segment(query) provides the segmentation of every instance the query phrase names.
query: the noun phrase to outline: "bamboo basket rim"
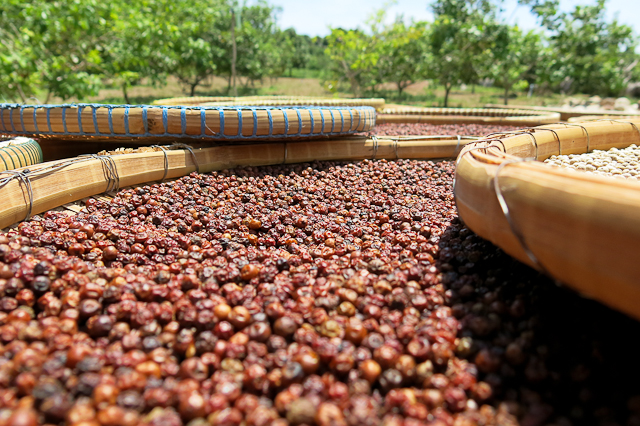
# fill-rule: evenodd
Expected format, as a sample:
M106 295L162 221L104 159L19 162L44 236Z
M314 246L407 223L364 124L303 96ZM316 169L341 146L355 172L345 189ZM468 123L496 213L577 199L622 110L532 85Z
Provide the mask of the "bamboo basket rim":
M37 105L2 103L0 107L0 132L13 135L41 136L58 138L89 137L105 139L144 138L151 141L173 138L220 140L268 140L286 138L313 138L351 134L370 130L375 124L375 109L368 106L223 106L178 106L132 105L83 103ZM52 126L52 115L57 120Z
M181 97L159 99L152 102L152 105L171 105L175 106L184 105L198 106L204 104L213 103L217 104L212 106L253 105L255 106L264 105L263 102L269 103L271 102L276 103L280 102L283 107L289 102L288 106L301 105L322 105L325 101L329 107L337 104L347 106L371 106L377 109L384 107L385 103L385 98L341 98L316 96L284 96L277 95L271 96L267 95L265 96L251 96L229 97L207 96Z
M640 144L640 116L628 121L611 119L573 123L564 123L490 135L477 142L464 147L458 157L454 193L460 216L470 229L497 245L517 259L584 294L636 318L640 319L640 286L636 289L631 286L638 279L628 279L634 273L624 270L609 280L607 290L598 285L608 272L597 260L590 262L580 260L592 256L589 247L577 246L575 252L568 252L567 246L590 237L580 234L581 226L586 226L603 239L602 245L611 249L606 255L609 260L619 249L620 235L640 240L640 218L633 214L640 205L640 182L619 179L556 167L542 162L551 155L589 152L595 149L605 149ZM566 224L573 217L577 223L561 230L566 241L542 241L540 235L559 231L559 223ZM541 223L542 213L557 218L555 223ZM558 253L560 245L565 250Z
M391 160L405 158L430 160L453 159L466 144L479 139L471 136L447 135L427 135L423 136L383 136L377 137L355 136L317 141L288 142L284 140L250 145L232 145L193 147L182 145L175 147L141 147L139 153L130 153L129 149L109 154L94 154L43 163L36 166L9 172L0 172L0 193L4 194L6 202L0 204L0 229L29 218L31 214L37 214L83 198L114 190L121 186L142 185L151 182L183 176L195 171L205 172L236 167L301 163L318 160L329 161L351 161L384 159ZM144 159L150 160L153 167L144 165ZM39 185L48 185L54 189L39 188ZM78 176L85 172L89 177Z
M0 173L4 171L13 170L23 167L35 165L43 162L44 157L42 149L39 143L35 140L30 138L20 136L4 140L0 137Z
M591 110L577 109L573 107L543 106L517 105L517 108L534 111L548 111L562 113L578 114L587 116L590 115L600 116L604 115L619 116L629 116L640 117L640 110L638 113L634 113L627 111L608 110L604 109L596 110ZM497 104L485 104L486 108L508 109L512 106L506 105L508 106Z
M466 116L493 117L507 117L550 116L555 116L554 112L521 109L517 108L500 109L496 108L468 108L438 107L421 107L401 105L389 105L378 111L379 114L414 115L443 115Z

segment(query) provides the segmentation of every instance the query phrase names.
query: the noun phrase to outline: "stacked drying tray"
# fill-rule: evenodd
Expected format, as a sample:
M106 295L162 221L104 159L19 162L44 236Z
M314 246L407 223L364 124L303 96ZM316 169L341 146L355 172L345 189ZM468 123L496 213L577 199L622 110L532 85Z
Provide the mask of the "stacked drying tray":
M458 158L455 192L460 217L473 231L497 245L516 258L544 272L584 294L636 318L640 318L640 253L637 249L640 238L640 184L634 179L621 179L559 167L541 162L552 156L576 154L640 144L640 119L628 120L608 120L554 125L489 136L481 142L465 147Z
M5 104L0 106L0 132L38 136L45 147L50 144L71 142L77 150L95 152L107 145L117 147L126 144L148 144L187 141L189 145L154 146L121 155L103 155L89 154L47 163L19 174L1 176L0 186L5 200L0 211L0 229L30 216L83 198L122 187L186 175L194 171L206 172L241 166L269 165L320 160L338 160L416 158L450 158L455 156L464 145L475 138L454 136L402 137L381 137L347 136L370 131L375 123L376 111L370 106L320 107L220 107L142 106L88 104L54 106Z

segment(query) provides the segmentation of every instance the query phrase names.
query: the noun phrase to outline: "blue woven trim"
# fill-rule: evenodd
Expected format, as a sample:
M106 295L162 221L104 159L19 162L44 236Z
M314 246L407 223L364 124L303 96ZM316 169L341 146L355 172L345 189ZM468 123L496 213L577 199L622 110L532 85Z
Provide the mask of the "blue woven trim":
M0 104L0 121L4 132L11 133L33 135L101 136L114 137L172 137L202 139L266 139L278 137L322 136L357 132L362 124L374 124L369 118L375 119L375 110L371 107L317 107L313 106L297 107L253 107L249 106L229 107L201 107L132 105L84 104L39 105L5 104ZM201 126L199 135L186 135L188 111L200 111ZM162 115L163 132L151 133L148 120L149 110L160 110ZM225 111L236 112L238 119L238 132L234 135L225 135ZM209 110L218 112L220 119L220 131L207 135L206 114ZM140 107L144 129L142 133L130 131L130 111ZM168 132L169 123L168 114L171 109L180 109L181 133ZM273 110L282 112L284 120L284 135L274 135L274 123ZM60 109L63 132L53 132L50 113L52 109ZM114 110L124 110L124 134L114 132ZM78 132L70 132L67 125L67 109L76 108L76 117L78 121ZM258 111L266 111L269 128L267 134L257 135L259 124ZM106 109L109 132L99 131L97 112L98 108ZM34 132L26 131L23 113L25 108L33 108ZM251 111L253 122L252 132L243 133L243 111ZM46 110L47 131L41 130L37 124L38 109ZM91 108L91 118L94 129L88 132L87 123L82 123L82 113L85 108ZM288 111L296 111L298 122L298 132L291 133ZM308 132L303 130L302 110L309 114L311 128ZM319 111L322 122L320 131L314 131L315 124L314 111ZM15 110L19 110L22 131L18 131L13 115ZM344 109L349 112L352 124L349 129L345 129ZM9 111L10 130L5 128L4 117L5 110ZM329 111L332 121L331 130L327 129L325 111ZM335 110L339 113L341 122L340 129L337 131ZM358 124L354 123L354 110L358 112Z
M166 108L162 108L162 118L164 133L164 135L168 135L168 111Z
M84 135L82 124L82 116L81 118L82 111L84 107L80 106L79 105L77 114L79 133L83 135Z
M37 117L36 113L37 111L37 107L34 107L33 110L33 121L35 132L38 133L39 131L37 121Z
M66 123L66 107L63 107L61 112L63 127L65 133L69 134Z
M13 132L17 132L16 131L13 121L13 110L14 109L10 110L10 114L9 116L11 127Z
M252 110L253 116L253 130L252 137L255 137L257 132L258 124L257 112L254 107Z
M268 136L272 136L273 130L273 118L272 114L270 110L267 110L267 114L269 126Z
M281 108L280 110L282 111L284 118L285 127L284 132L284 136L287 136L289 131L289 124L288 115L285 110Z
M298 118L298 130L297 134L294 135L296 136L300 136L302 131L302 119L300 110L296 110L296 111ZM314 129L311 129L311 133L313 130Z
M53 133L50 120L50 109L46 109L46 114L48 130L49 134L53 134ZM112 128L111 131L113 134Z
M147 117L147 108L149 108L145 106L142 110L142 117L145 134L147 134L149 133Z
M97 134L101 134L98 126L97 119L96 108L92 108L92 118L94 126L94 129Z
M26 131L24 124L24 120L23 115L24 109L22 106L20 109L20 121L23 132L27 132Z
M125 135L130 135L129 126L129 106L125 106L124 113L124 119Z
M331 133L334 133L335 125L335 118L333 112L333 110L330 110L331 117L332 121Z

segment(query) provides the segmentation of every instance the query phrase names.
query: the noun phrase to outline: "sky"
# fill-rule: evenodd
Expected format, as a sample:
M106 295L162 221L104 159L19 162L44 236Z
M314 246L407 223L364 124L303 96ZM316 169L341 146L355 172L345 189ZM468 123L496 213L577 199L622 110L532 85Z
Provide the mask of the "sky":
M324 36L330 33L330 27L341 27L347 29L359 27L364 28L368 17L384 6L389 4L389 0L270 0L271 4L282 8L278 21L280 28L286 28L293 27L297 33L312 36ZM617 18L619 22L631 26L637 35L640 35L640 0L608 0L606 8L606 15L609 20ZM387 18L390 22L398 15L403 15L406 20L432 20L432 14L426 10L430 0L397 0L395 5L387 7ZM502 18L510 24L518 24L523 30L538 29L538 23L535 16L530 13L530 9L525 6L518 6L517 0L504 0ZM560 6L563 11L572 11L576 5L587 5L594 4L596 0L560 0Z

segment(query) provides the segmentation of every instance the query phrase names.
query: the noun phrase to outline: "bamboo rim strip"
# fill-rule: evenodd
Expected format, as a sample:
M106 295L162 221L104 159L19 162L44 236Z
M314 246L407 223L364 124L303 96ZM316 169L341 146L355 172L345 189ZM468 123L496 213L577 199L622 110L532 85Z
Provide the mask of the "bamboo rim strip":
M376 120L376 124L424 123L440 125L449 124L482 124L493 125L516 126L527 126L527 127L540 125L553 124L560 121L560 115L556 113L551 113L544 115L505 117L460 116L454 115L421 115L401 114L378 114Z
M560 124L488 136L484 141L466 146L459 156L454 190L460 217L471 230L492 242L517 259L545 273L585 295L636 318L640 320L640 252L637 248L640 241L640 183L583 173L551 166L540 162L552 155L585 153L595 149L621 148L640 143L640 118L631 121L607 120L569 124Z
M380 114L396 114L411 115L458 116L498 117L518 117L545 116L550 115L546 111L533 111L518 109L473 108L438 108L416 107L400 105L393 105L385 108L379 111Z
M208 102L200 104L200 106L242 106L246 105L263 106L350 106L370 106L378 109L384 105L384 99L336 99L332 98L326 99L314 99L310 98L306 99L262 99L234 100L223 102Z
M198 107L108 105L98 104L42 105L0 104L0 132L32 136L45 136L59 138L92 138L96 140L110 140L137 139L141 141L152 142L179 138L213 140L266 140L290 138L326 137L368 131L375 125L376 110L368 106L347 107Z
M599 116L603 118L606 116L614 116L618 118L621 118L625 116L632 115L638 117L640 116L640 112L635 114L623 111L601 110L588 110L572 108L537 106L526 106L518 105L517 108L530 111L549 112L555 112L561 114L561 121L566 121L572 118L578 118L586 115ZM499 104L486 104L485 107L488 108L508 109L512 107Z
M40 163L43 161L43 154L40 146L35 140L19 137L17 138L0 142L0 171L11 170Z
M154 101L152 105L171 105L175 106L179 105L190 106L237 106L242 105L265 106L370 106L381 110L385 105L385 99L381 98L339 98L317 97L293 96L247 96L243 97L182 97L162 99Z
M569 118L566 122L572 123L576 123L586 121L613 120L632 120L640 118L640 116L636 115L584 115L586 116L573 117Z
M0 205L0 229L25 219L30 214L37 214L65 204L120 187L124 187L183 176L195 171L206 172L244 166L256 166L286 164L328 160L396 159L400 158L419 159L454 158L466 144L477 139L472 137L441 136L413 137L376 137L370 138L354 136L349 138L333 139L311 142L272 142L249 145L232 145L165 151L146 152L116 155L88 156L47 163L29 168L29 174L22 169L12 174L0 173L0 190L4 201ZM24 180L15 173L26 172Z

